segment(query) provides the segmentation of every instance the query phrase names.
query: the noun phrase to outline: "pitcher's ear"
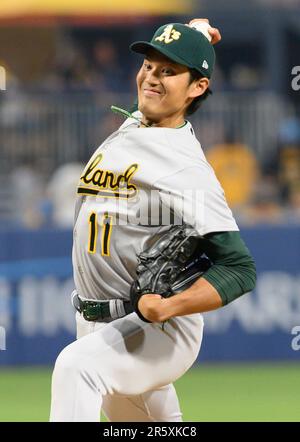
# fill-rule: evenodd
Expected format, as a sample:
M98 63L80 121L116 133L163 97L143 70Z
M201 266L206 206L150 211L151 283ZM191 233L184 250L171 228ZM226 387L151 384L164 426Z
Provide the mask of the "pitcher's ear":
M192 98L195 98L204 94L207 89L209 88L209 83L210 85L209 79L205 77L203 77L193 82L191 86L192 86L192 89L189 96Z

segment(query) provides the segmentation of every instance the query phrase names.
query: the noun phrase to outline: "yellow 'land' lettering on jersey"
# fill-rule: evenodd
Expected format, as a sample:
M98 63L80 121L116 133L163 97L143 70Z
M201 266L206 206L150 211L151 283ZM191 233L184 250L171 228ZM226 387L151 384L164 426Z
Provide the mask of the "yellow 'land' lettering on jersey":
M137 192L137 187L129 181L136 172L138 168L137 162L131 165L121 174L117 174L109 170L104 170L97 167L104 156L100 153L88 164L83 174L80 178L83 184L78 187L77 193L89 195L93 195L118 198L130 198L135 196Z
M165 29L164 27L164 32L159 36L155 38L155 40L166 43L167 44L179 39L181 35L182 34L174 29L173 30L173 25L168 25Z

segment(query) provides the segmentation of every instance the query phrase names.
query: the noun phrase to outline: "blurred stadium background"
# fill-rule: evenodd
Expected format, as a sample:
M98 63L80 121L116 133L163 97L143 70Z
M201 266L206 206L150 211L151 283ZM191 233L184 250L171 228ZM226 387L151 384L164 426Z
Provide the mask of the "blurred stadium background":
M243 235L256 260L259 279L255 291L222 310L207 314L203 346L195 367L177 383L186 421L300 420L300 384L299 379L300 333L300 82L296 75L300 70L300 7L299 0L226 0L226 6L222 0L193 0L110 0L43 0L0 0L0 348L0 421L48 420L51 368L59 351L74 338L74 319L68 296L73 288L71 258L74 188L84 163L106 136L120 124L120 119L110 112L110 104L130 106L135 98L135 73L141 61L127 49L131 41L151 37L155 28L167 22L186 22L195 17L206 17L221 30L223 38L216 48L217 64L212 84L213 95L192 119L198 137L224 188Z

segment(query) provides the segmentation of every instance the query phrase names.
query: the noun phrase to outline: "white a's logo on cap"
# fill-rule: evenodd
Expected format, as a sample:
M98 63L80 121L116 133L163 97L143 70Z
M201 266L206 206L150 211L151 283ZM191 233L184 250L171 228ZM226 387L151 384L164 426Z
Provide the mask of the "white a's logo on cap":
M158 41L163 42L167 44L173 42L171 41L177 40L180 38L181 34L180 32L175 30L173 27L173 25L169 25L165 27L163 33L159 36L155 38L155 41Z
M204 60L202 64L202 67L206 69L208 69L209 66L206 60Z

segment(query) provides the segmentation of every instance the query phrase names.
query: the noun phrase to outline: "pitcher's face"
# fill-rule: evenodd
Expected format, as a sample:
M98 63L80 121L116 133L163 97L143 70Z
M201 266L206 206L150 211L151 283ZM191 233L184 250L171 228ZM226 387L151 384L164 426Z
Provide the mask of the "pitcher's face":
M162 127L167 120L169 127L172 127L172 121L184 120L185 111L188 106L197 95L201 95L199 91L195 91L195 82L190 83L190 74L189 69L185 66L174 62L157 51L151 50L146 56L136 78L138 93L138 102L139 108L146 120L154 123Z

